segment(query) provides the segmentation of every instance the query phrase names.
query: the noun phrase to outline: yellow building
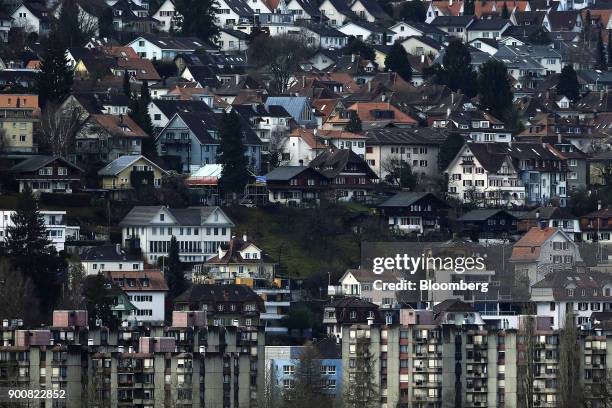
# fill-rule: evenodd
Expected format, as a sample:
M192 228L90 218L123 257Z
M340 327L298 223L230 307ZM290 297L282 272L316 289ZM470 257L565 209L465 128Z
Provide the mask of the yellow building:
M37 151L37 146L34 142L34 128L35 124L38 120L30 110L12 109L2 109L0 112L0 143L0 150L6 152L27 152L29 153Z
M118 200L125 199L131 191L144 186L148 186L154 188L160 188L162 178L167 172L147 158L141 155L129 155L119 157L100 170L98 173L102 180L102 188L111 191L113 198Z

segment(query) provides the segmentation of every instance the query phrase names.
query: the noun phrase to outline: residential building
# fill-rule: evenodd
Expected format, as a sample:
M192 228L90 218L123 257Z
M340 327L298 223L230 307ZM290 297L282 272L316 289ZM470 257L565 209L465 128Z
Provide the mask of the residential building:
M47 237L53 247L59 252L65 249L66 241L74 239L78 241L79 237L80 228L77 226L68 225L66 218L67 212L60 210L39 210L47 233ZM0 241L5 242L8 238L8 228L13 226L12 218L15 213L15 210L0 210Z
M577 264L583 261L577 246L573 239L560 229L551 227L533 227L514 244L509 262L514 263L516 280L530 286L552 274L565 270L575 270Z
M448 212L450 206L445 202L431 193L407 192L399 192L377 206L384 218L388 219L388 226L399 233L407 233L426 234L430 232L438 232L446 227Z
M267 380L273 382L278 389L283 390L292 389L295 385L295 379L296 367L303 352L306 346L265 346L266 371L266 375L272 377ZM340 345L332 339L324 339L314 343L313 348L319 357L320 371L324 383L322 386L322 392L340 397L342 390L342 363Z
M155 141L158 153L163 156L178 156L180 160L180 170L185 173L189 173L204 165L217 163L217 152L220 142L219 136L221 121L223 114L203 111L186 112L178 111L170 120L157 136ZM242 130L244 134L245 154L251 167L257 171L261 165L261 154L262 142L251 128L248 121L241 117Z
M466 143L446 170L449 178L449 192L464 202L470 202L481 206L487 204L498 205L546 204L553 198L558 199L561 206L565 206L567 198L567 169L566 162L551 145L536 143Z
M144 268L144 262L140 256L126 251L118 244L103 244L105 245L94 246L86 249L79 253L79 259L86 275L104 274L108 271L142 271Z
M280 166L265 175L267 188L269 192L269 201L273 203L278 203L293 206L316 204L321 197L327 192L329 183L328 178L323 175L315 169L308 166L298 165L300 166Z
M430 178L435 178L440 174L438 166L438 156L441 144L447 139L446 131L429 128L414 128L408 129L387 127L367 130L364 135L368 138L366 142L365 157L368 164L381 180L385 179L389 173L389 163L393 161L404 162L410 165L413 174Z
M148 263L155 263L160 256L167 256L169 250L171 237L175 237L179 243L179 254L182 262L203 262L216 254L219 246L229 242L234 224L224 212L218 207L191 207L183 209L171 208L160 206L135 206L118 225L122 228L122 244L127 250L139 248Z
M608 208L602 208L600 204L597 210L580 217L580 229L582 233L582 241L587 242L591 242L608 243L612 242L612 209Z
M135 310L132 310L132 314L128 316L126 320L140 322L156 322L163 325L165 318L165 302L168 286L163 274L160 270L152 270L148 269L139 271L109 270L106 274L107 278L111 281L114 287L121 289L127 296L130 303L135 306Z
M38 145L34 143L34 130L35 124L38 125L38 118L33 114L37 108L28 109L16 108L0 108L0 151L7 153L36 153L38 150ZM23 99L18 96L14 99L20 100ZM11 101L12 97L7 100Z
M568 236L573 237L575 241L579 241L582 236L578 217L574 216L567 208L548 206L546 207L539 207L520 217L518 221L518 231L522 233L529 231L531 228L544 226L558 228L565 232Z
M341 340L344 334L343 327L348 324L361 324L366 325L370 322L375 323L380 323L383 321L377 305L363 299L351 296L334 299L324 306L323 324L326 328L328 337Z
M72 193L74 189L80 188L84 171L72 163L58 156L51 156L35 155L28 158L11 167L9 171L14 177L19 184L19 191L21 192L28 188L33 192L38 193L52 193L57 192L68 193Z
M102 188L109 191L111 197L115 200L123 200L128 198L136 191L142 188L160 188L162 184L162 179L167 173L166 171L150 160L141 155L130 155L126 156L120 156L98 171L98 175L101 179Z
M143 34L126 45L132 48L141 58L145 58L151 60L161 59L170 61L180 54L192 54L201 49L209 49L212 47L193 37L162 37L152 34Z
M76 135L76 152L77 160L81 162L94 161L100 161L104 163L108 163L122 156L129 155L141 155L143 139L150 137L136 123L133 119L126 115L100 115L96 114L89 117Z
M479 239L508 239L517 234L517 217L512 213L503 209L475 209L464 214L457 219L461 226L461 230L467 235Z
M207 311L208 324L215 326L236 326L255 327L260 326L260 314L264 312L263 300L250 288L246 285L232 284L219 285L215 284L196 284L191 286L182 294L175 299L175 310L186 311Z

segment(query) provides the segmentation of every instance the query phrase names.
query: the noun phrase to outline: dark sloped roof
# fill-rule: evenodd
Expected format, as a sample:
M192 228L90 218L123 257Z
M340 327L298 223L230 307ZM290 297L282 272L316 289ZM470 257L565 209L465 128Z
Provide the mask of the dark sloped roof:
M430 128L377 128L366 131L365 134L368 138L367 145L382 145L391 144L395 145L399 144L436 145L442 144L446 139L447 134L442 130Z
M215 139L210 135L209 131L219 132L223 114L214 112L179 112L177 113L202 144L220 144L219 140ZM253 130L247 120L238 115L241 121L242 129L245 138L244 143L248 145L260 145L262 142Z
M479 19L470 25L469 29L470 31L491 30L500 30L510 22L504 19Z
M363 168L368 174L370 178L377 178L377 176L365 161L350 149L338 149L331 151L324 151L309 163L311 167L317 170L327 178L333 178L344 170L349 163L355 163L360 165L364 164Z
M140 257L126 252L116 245L113 244L103 245L92 247L85 251L80 256L81 261L124 261L129 262L133 261L135 262L142 261Z
M171 118L175 113L180 112L192 112L196 111L207 112L212 112L212 110L206 103L202 101L192 100L172 100L156 99L151 101L167 118Z
M475 209L465 214L457 219L460 221L484 221L500 213L505 213L511 217L516 218L516 217L507 211L502 209Z
M473 306L458 299L446 299L433 307L435 315L436 314L447 312L451 313L456 312L475 312Z
M437 16L430 24L433 26L457 26L464 27L471 23L475 18L472 16Z
M175 302L182 303L197 303L220 302L260 302L261 299L252 289L245 285L231 284L222 285L214 284L198 284L192 286L179 296L175 298Z
M380 204L379 207L406 207L411 205L419 201L424 198L429 196L436 200L448 208L448 204L431 193L425 192L399 192L392 197Z
M307 166L282 166L274 169L265 175L266 179L270 181L287 181L301 173L310 168Z
M63 163L67 166L71 167L79 171L83 171L82 169L62 158L58 156L49 156L39 155L37 156L33 156L13 166L10 170L12 172L31 172L36 171L41 168L57 160L61 161Z
M135 206L123 219L118 225L123 226L148 225L152 219L161 209L165 208L177 221L178 225L189 225L193 226L202 225L208 217L213 211L218 210L220 211L219 207L210 206L206 207L192 207L181 209L171 208L167 208L163 206ZM168 220L165 225L172 225Z

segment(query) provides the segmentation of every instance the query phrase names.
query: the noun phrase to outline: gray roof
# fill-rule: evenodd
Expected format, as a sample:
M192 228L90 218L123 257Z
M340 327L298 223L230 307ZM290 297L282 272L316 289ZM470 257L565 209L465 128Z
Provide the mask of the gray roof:
M29 172L36 171L41 168L51 163L56 160L60 160L65 164L80 171L84 171L82 169L62 158L58 156L35 155L13 166L10 170L12 172Z
M284 107L287 112L291 115L291 117L299 123L302 122L301 117L305 105L308 104L308 97L294 97L282 96L280 97L268 97L265 103L266 107L273 105L278 105Z
M468 212L458 219L460 221L482 221L486 220L500 212L506 213L514 217L514 216L507 211L502 209L478 209Z
M117 245L111 244L105 245L92 247L86 250L79 256L82 261L132 261L137 262L142 260L139 256L132 255L126 252Z
M285 181L291 179L305 170L310 168L307 166L283 166L276 168L269 172L265 176L268 181Z
M399 192L393 196L379 205L379 207L404 207L409 206L422 199L430 195L437 199L432 193L424 192Z
M157 167L163 171L161 168L142 155L128 155L119 157L97 172L99 176L112 176L117 174L125 169L141 158L145 159L152 165Z
M163 206L135 206L124 218L119 224L121 226L142 226L149 225L154 216L164 209L170 213L176 220L176 224L166 221L163 225L180 225L193 226L204 225L207 218L215 211L219 211L223 212L220 208L215 206L199 207L191 207L182 209L170 208ZM234 226L231 222L227 225Z

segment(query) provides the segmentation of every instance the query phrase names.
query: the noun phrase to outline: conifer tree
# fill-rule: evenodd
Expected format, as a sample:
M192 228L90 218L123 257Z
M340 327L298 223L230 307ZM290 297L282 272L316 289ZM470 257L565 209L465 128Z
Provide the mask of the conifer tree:
M362 123L356 111L350 110L349 111L349 122L345 127L346 132L359 133L362 131Z
M385 67L387 71L395 72L403 79L409 83L412 78L412 69L409 62L408 58L408 54L404 48L398 40L393 45L389 53L385 59Z
M65 53L66 49L61 37L56 31L52 31L49 36L44 51L42 52L41 59L40 71L37 76L35 86L39 97L39 101L41 108L45 107L47 102L52 102L59 103L70 94L73 81L73 71L68 65L68 61Z
M603 42L602 33L600 28L598 32L597 45L597 61L595 67L597 69L602 70L606 70L607 68L606 55L605 56L606 51Z
M169 294L172 300L173 299L185 291L188 286L187 280L185 278L182 263L179 256L179 245L175 236L172 236L169 249L165 273L166 278L169 290Z
M131 91L130 78L129 74L127 70L124 70L123 79L123 94L129 98L131 97Z
M380 407L380 400L378 388L375 383L374 372L374 363L369 348L370 344L370 340L364 336L358 336L355 345L354 367L350 368L352 377L344 387L344 392L343 399L345 408L376 408Z
M503 4L501 15L501 18L504 19L509 19L510 17L510 13L507 5L505 1Z
M65 262L57 255L56 251L48 237L43 217L40 213L37 201L33 196L31 191L27 187L18 197L16 209L11 218L11 223L6 230L6 249L13 266L21 271L25 277L31 279L36 293L40 302L41 311L47 313L52 308L58 293L59 273L65 266Z
M572 101L576 101L580 96L579 89L579 84L576 73L571 65L566 65L562 70L556 88L558 93L567 97Z
M559 340L558 388L558 404L559 408L572 408L584 406L584 396L581 381L576 378L577 373L581 372L580 361L581 351L579 343L579 331L576 325L575 317L572 310L567 310L564 325L560 332Z
M467 47L458 39L452 39L445 51L443 59L443 67L435 72L434 77L434 81L439 84L447 85L452 91L460 91L468 97L474 97L477 93L477 74L473 69L471 63L471 56Z
M224 194L242 194L250 176L247 167L249 165L247 157L245 155L245 147L243 141L243 137L242 122L237 114L233 111L223 116L220 126L220 143L217 152L217 162L223 166L222 173L219 182L219 187Z
M505 64L501 61L495 60L489 60L480 66L480 70L478 79L479 95L480 102L483 108L491 112L492 115L499 119L503 119L512 106L513 96L510 83Z
M57 32L61 35L64 44L68 47L82 46L84 41L84 36L81 30L79 22L79 9L76 0L63 0L61 3L61 8L57 23Z

